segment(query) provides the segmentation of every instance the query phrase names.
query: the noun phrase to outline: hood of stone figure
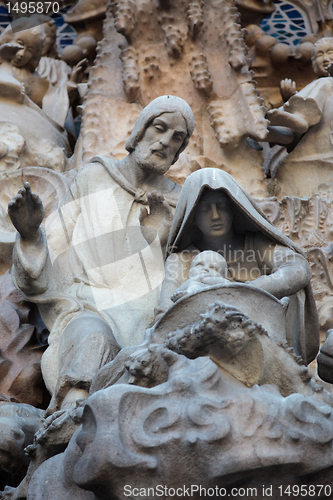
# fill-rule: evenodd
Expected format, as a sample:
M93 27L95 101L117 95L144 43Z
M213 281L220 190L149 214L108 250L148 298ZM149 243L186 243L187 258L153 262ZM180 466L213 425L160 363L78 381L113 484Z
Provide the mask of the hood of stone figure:
M246 192L234 179L231 175L224 171L216 168L204 168L193 173L186 179L179 197L171 228L167 245L167 256L176 251L182 251L190 244L195 242L199 237L198 230L193 221L196 207L205 188L213 190L220 190L227 194L232 201L234 213L234 227L236 232L243 233L248 231L255 232L262 232L277 243L291 248L302 255L302 251L298 246L282 233L274 227L252 198Z

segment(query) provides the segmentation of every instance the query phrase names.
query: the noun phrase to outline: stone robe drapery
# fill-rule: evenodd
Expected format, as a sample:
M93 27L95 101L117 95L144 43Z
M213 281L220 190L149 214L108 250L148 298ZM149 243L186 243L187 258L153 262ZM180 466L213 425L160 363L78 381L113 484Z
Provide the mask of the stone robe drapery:
M50 83L49 88L43 99L43 104L42 108L45 113L58 124L64 128L70 105L68 93L68 85L71 74L71 69L64 61L55 59L48 57L42 57L37 68L38 74L43 78L47 79Z
M97 313L109 324L116 339L121 346L141 344L146 328L152 324L154 308L158 302L164 272L163 257L157 234L155 240L149 246L141 233L139 218L141 207L147 204L147 193L132 187L121 174L113 160L102 157L96 157L79 172L59 210L50 216L45 225L46 236L41 232L39 241L33 244L18 238L15 245L13 278L16 284L30 301L37 303L44 321L50 331L49 346L44 355L49 363L54 363L52 381L46 382L50 392L61 367L57 367L57 348L65 327L81 311L91 311ZM176 189L164 197L174 207L178 193Z

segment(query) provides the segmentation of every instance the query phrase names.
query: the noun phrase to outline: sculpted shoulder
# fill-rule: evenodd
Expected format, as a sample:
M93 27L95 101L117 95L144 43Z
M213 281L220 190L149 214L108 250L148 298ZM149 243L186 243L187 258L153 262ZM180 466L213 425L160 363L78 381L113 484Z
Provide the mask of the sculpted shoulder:
M111 176L105 167L101 163L97 162L91 162L82 167L77 174L73 182L76 187L82 194L82 195L101 190L105 189L106 185L110 186L110 183L116 183Z

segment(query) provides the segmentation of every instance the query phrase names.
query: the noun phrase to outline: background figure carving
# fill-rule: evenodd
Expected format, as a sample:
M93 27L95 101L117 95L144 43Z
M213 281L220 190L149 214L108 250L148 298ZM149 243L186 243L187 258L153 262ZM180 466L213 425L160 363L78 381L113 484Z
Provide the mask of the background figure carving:
M68 93L77 92L77 83L82 79L86 61L84 60L76 66L72 72L63 67L66 63L58 61L58 63L53 59L48 63L55 68L58 67L58 77L55 79L50 70L45 69L45 58L42 64L43 77L36 70L42 57L44 44L49 41L47 37L43 26L38 19L30 18L21 18L13 22L13 29L9 25L0 38L0 53L2 60L10 60L14 77L24 84L26 95L44 111L47 116L63 127L65 123L69 108L70 103ZM18 50L12 55L12 44L18 44Z
M300 196L309 196L315 193L321 183L333 181L332 167L333 163L333 147L331 139L331 123L333 96L333 80L327 70L333 59L333 38L322 38L313 45L312 62L314 71L320 78L311 83L291 97L282 108L270 110L267 115L271 123L272 131L277 126L287 127L293 132L293 136L287 149L290 153L279 168L276 178L281 188L279 196L287 195ZM272 141L279 143L279 139L277 135Z

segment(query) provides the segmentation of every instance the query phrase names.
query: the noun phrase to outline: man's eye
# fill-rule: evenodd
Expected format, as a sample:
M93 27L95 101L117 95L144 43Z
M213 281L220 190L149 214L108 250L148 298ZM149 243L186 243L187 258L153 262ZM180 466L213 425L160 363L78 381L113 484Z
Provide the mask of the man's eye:
M179 134L175 134L173 137L174 141L178 142L182 142L183 140L183 136Z
M154 126L157 131L162 132L164 131L164 127L162 125L156 124Z

